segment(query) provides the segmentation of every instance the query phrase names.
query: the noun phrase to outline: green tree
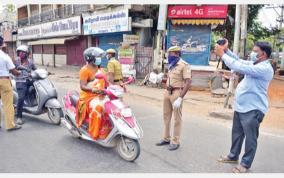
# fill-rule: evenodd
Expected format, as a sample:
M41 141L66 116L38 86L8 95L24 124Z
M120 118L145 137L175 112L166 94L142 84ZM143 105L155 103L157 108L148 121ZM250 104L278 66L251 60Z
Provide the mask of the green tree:
M5 4L7 5L3 5L3 9L7 10L7 12L12 12L10 13L15 12L15 10L15 8L16 10L15 5L11 4Z
M248 33L256 34L257 37L261 38L262 36L267 34L265 28L261 26L261 24L257 22L257 17L260 10L265 5L248 5L248 22L247 20ZM234 20L235 18L235 10L236 6L234 5L229 5L228 10L228 16L230 16L226 19L226 23L224 25L220 25L213 31L215 31L223 36L228 39L230 44L232 44L234 36L234 29L235 27L233 18Z

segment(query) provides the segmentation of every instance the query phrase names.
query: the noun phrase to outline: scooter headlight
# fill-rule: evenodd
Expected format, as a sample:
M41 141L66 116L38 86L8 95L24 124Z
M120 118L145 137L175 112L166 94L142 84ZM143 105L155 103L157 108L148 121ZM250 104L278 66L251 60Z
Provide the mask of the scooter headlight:
M43 69L39 69L35 71L37 72L37 73L40 78L44 79L48 77L48 72L45 70Z

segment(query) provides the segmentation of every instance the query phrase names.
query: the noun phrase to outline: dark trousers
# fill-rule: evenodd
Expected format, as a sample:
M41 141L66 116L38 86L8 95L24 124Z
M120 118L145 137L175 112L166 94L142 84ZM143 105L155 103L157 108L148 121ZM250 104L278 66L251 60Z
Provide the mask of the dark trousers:
M16 114L17 118L22 118L22 115L24 103L25 98L28 93L28 89L30 85L28 83L22 82L16 84L18 96L17 109L17 110Z
M264 117L264 115L261 111L257 110L253 110L246 113L244 113L234 112L233 124L232 133L232 143L230 151L230 153L228 157L233 160L238 160L241 150L244 138L245 138L245 152L243 156L241 161L241 165L247 168L250 168L256 153L257 145L257 139L259 135L259 126L262 121Z

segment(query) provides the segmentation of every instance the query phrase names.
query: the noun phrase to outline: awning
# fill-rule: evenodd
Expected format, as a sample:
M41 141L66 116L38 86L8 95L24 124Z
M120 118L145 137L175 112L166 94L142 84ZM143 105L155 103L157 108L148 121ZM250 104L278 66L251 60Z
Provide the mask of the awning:
M218 24L223 25L225 21L225 19L173 19L171 20L173 25L220 25Z
M31 45L36 45L51 44L63 44L66 42L64 41L71 40L78 38L78 36L74 36L74 37L61 38L57 38L45 39L35 41L31 41L26 44Z

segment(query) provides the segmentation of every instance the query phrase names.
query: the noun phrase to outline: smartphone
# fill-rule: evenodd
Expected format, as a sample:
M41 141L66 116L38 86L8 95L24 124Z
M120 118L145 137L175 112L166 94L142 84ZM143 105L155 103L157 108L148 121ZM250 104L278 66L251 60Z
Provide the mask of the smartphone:
M218 45L224 45L226 42L226 40L224 39L219 39L217 42Z

